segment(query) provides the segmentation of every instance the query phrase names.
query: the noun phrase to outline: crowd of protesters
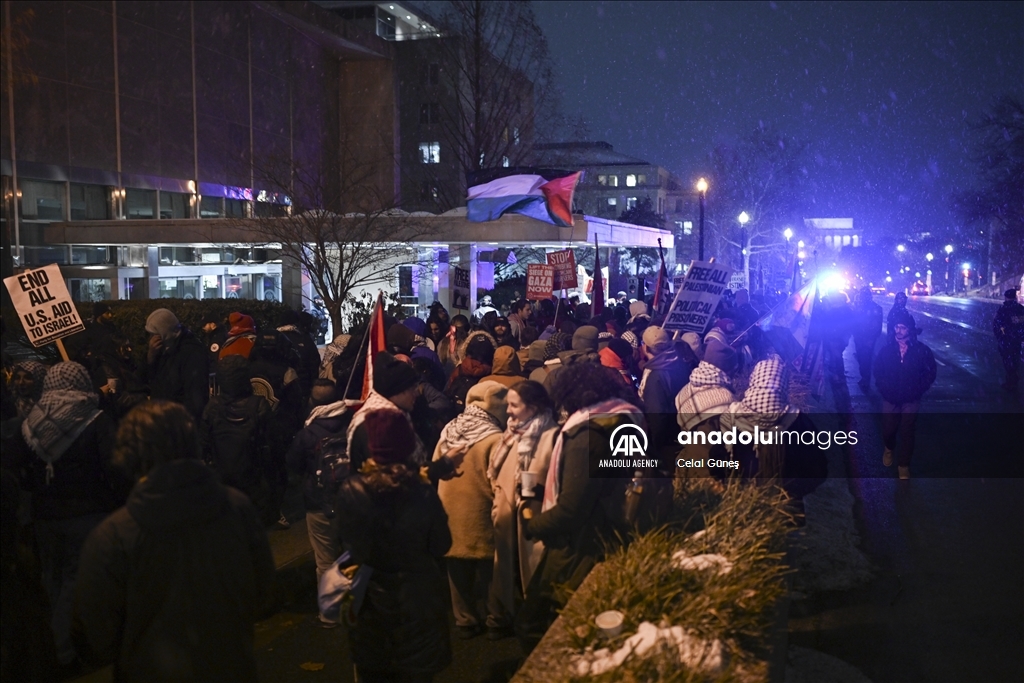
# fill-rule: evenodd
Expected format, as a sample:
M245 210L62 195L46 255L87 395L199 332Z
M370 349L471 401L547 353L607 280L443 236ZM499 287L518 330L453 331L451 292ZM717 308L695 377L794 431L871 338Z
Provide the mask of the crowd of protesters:
M512 303L507 318L485 300L474 316L453 315L435 301L426 319L384 317L387 349L368 359L362 329L323 340L321 329L290 310L266 330L241 311L190 332L170 309L156 309L144 323L149 340L144 367L133 366L130 344L100 303L78 358L47 367L33 360L15 364L3 396L4 610L5 678L54 679L80 670L81 663L114 664L116 680L254 679L253 622L273 606L269 580L274 572L266 532L289 527L281 509L290 475L301 491L318 580L346 550L352 566L373 567L349 635L360 680L428 681L451 662L448 620L453 615L458 638L518 636L527 648L535 645L591 568L635 526L656 523L672 498L665 479L650 478L641 507L627 505L633 481L590 477L591 460L610 457L609 435L627 422L646 429L653 453L676 454L678 429L713 430L754 423L764 428L810 420L788 401L788 366L761 334L740 335L765 312L765 302L742 291L721 305L707 334L668 334L646 303L620 296L599 313L573 300ZM886 426L887 459L902 425L901 474L913 406L935 377L930 352L918 346L910 314L890 314L891 339L872 364L891 417ZM834 362L853 334L865 383L882 316L867 292L853 310L846 301L831 302L832 319L825 342L826 362ZM813 457L796 448L737 451L746 477L795 478ZM338 619L321 612L321 626L335 628ZM10 629L7 614L19 614L19 627Z

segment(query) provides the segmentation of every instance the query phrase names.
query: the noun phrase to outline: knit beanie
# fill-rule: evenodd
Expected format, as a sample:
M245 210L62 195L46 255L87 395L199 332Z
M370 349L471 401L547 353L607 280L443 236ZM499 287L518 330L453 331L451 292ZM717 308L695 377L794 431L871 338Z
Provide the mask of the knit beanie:
M894 329L896 325L901 324L906 325L912 334L915 333L916 327L913 316L905 309L898 309L894 311L892 321L892 326Z
M416 448L416 438L408 418L404 413L392 410L373 410L366 414L363 424L367 434L367 440L370 457L380 465L405 463Z
M528 358L530 361L543 362L545 359L545 349L547 342L539 340L531 343L528 349Z
M647 350L652 354L657 355L662 353L671 349L672 345L672 341L669 335L663 328L655 326L650 326L644 332L642 338Z
M425 338L427 336L426 325L425 321L417 317L410 317L403 320L402 325L411 330L414 334Z
M408 352L415 342L415 335L413 331L404 325L400 324L396 324L389 329L386 335L386 339L388 347L396 348L403 352Z
M255 324L253 318L239 312L234 312L229 315L229 323L230 325L229 336L234 336L246 334L255 334Z
M146 332L160 336L165 343L169 341L180 326L180 322L173 312L165 308L160 308L153 311L147 318L145 328Z
M396 358L388 352L380 351L374 359L373 366L373 387L376 392L385 398L391 398L414 386L418 383L418 375L410 365Z
M738 366L738 359L736 351L730 346L721 342L717 338L713 338L707 343L703 360L718 368L729 375L735 372Z
M217 362L216 377L217 385L221 395L230 400L244 397L253 394L248 360L240 355L234 354L225 357Z
M492 342L486 336L480 335L476 335L467 344L465 356L490 366L493 364L494 352L495 348Z
M634 318L639 315L648 315L648 310L647 305L642 301L634 301L629 305L629 309L630 317Z
M571 342L571 337L561 332L556 332L546 341L544 357L545 361L557 358L561 351L569 350L569 345Z
M633 348L627 341L616 338L609 341L607 348L613 352L624 361L628 360L633 354Z
M578 328L574 333L572 337L572 350L583 353L590 352L598 352L598 344L599 332L598 328L590 325L585 325Z
M479 382L469 389L466 396L466 407L477 406L484 410L503 426L507 421L507 405L506 400L508 387L498 382L488 380Z

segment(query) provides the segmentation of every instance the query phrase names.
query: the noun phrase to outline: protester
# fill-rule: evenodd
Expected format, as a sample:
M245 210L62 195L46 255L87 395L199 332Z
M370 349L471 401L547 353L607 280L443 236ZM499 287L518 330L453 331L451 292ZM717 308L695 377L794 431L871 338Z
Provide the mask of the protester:
M178 318L169 309L161 308L152 312L147 319L145 329L150 335L147 353L147 364L140 374L142 381L149 385L150 398L173 401L184 405L195 421L199 421L209 396L209 384L207 351L195 336L179 322Z
M897 292L895 296L894 303L887 316L886 321L886 334L889 341L891 342L894 336L894 320L896 316L907 310L908 297L905 292Z
M493 336L481 329L470 333L459 348L459 356L463 359L451 375L444 393L450 398L455 406L456 410L460 411L464 408L467 391L483 377L491 374L495 350L497 346Z
M573 333L571 339L571 349L559 352L555 363L546 364L547 375L542 382L549 391L557 379L557 374L564 368L577 363L584 362L596 364L600 364L600 358L598 354L599 331L597 327L590 325L584 325L577 328Z
M14 365L11 381L14 390L13 395L17 417L23 419L28 415L39 400L42 394L44 380L48 370L47 366L37 361L31 360L24 360Z
M117 436L115 460L138 480L126 503L91 533L82 550L78 584L75 591L75 630L89 660L96 665L114 664L114 681L203 680L256 681L253 623L269 609L275 568L267 538L251 504L241 493L217 482L216 475L200 461L200 443L192 418L180 405L158 400L137 407L124 419Z
M219 393L211 398L205 409L199 426L200 442L204 461L218 474L221 483L239 490L249 498L265 527L279 519L271 498L271 479L274 475L270 461L269 436L267 432L271 423L271 407L264 397L253 393L248 362L240 356L232 355L220 360L216 376Z
M314 296L309 313L315 320L311 329L316 345L323 345L326 341L326 337L330 324L330 319L323 298L319 296Z
M498 345L500 346L504 345L509 346L516 350L520 349L520 343L517 337L512 334L509 319L500 316L495 319L492 327L492 331Z
M251 316L238 312L234 312L229 315L229 329L227 338L220 349L219 358L223 358L229 355L238 355L244 358L249 358L256 339L255 321Z
M834 381L845 383L845 370L843 358L843 354L855 329L855 314L850 305L849 298L845 292L838 291L829 293L823 300L823 309L820 314L824 363L826 369Z
M500 345L494 351L491 374L483 377L480 381L495 381L509 388L523 379L518 355L512 346Z
M523 538L518 521L518 511L522 505L530 505L534 514L540 514L543 489L558 427L553 417L554 406L542 385L525 379L510 388L506 397L508 420L502 439L492 451L487 474L493 489L493 506L491 516L493 521L495 553L491 597L499 601L507 614L515 614L543 552L543 543ZM521 486L523 472L530 473L537 485L524 497Z
M223 325L221 320L215 314L208 314L201 320L200 335L200 342L207 348L209 363L209 373L212 375L216 373L216 366L220 356L220 351L227 339L228 335L227 328Z
M614 542L615 520L609 517L609 502L626 487L621 480L596 478L590 475L590 460L611 457L609 444L611 432L621 424L644 425L643 414L629 399L629 393L614 372L595 363L577 363L566 367L560 372L551 392L555 407L568 416L556 440L544 487L542 511L537 517L528 512L520 517L524 537L541 541L545 546L542 558L527 588L524 606L516 616L516 629L525 647L532 649L549 627L570 593L578 587L589 572L603 558L606 545ZM590 419L591 414L603 417Z
M647 361L640 381L639 394L647 420L652 452L661 452L667 449L677 451L674 398L688 382L692 366L685 365L680 358L669 334L660 327L651 325L645 330L642 337L644 353Z
M71 637L72 602L82 546L92 529L123 501L123 491L110 464L114 442L114 422L98 408L99 400L86 369L76 362L61 362L50 368L43 381L41 396L21 425L21 435L28 448L23 466L27 470L35 538L44 585L50 601L51 621L59 663L72 668L78 656Z
M337 383L340 379L334 375L334 360L339 357L351 341L352 336L348 334L339 334L334 337L332 342L325 347L318 374L318 378L331 380ZM347 382L347 376L341 380Z
M735 351L728 346L711 350L692 372L688 382L676 396L675 401L678 426L684 430L693 430L711 418L725 412L734 400L730 375L735 371L737 364Z
M599 353L601 364L616 371L625 385L635 392L637 391L634 381L632 369L633 351L628 342L618 338L613 338L608 343Z
M921 398L934 382L937 372L935 360L931 349L917 340L914 318L906 310L902 310L890 316L894 336L879 352L874 361L875 382L883 401L882 437L884 445L883 464L887 467L892 466L894 452L897 456L899 479L910 479L910 467L915 441L915 426Z
M445 426L434 452L434 461L447 456L455 461L457 470L455 476L438 484L438 493L447 514L452 541L446 560L457 634L462 638L472 638L481 632L481 624L475 602L477 580L489 591L494 561L494 533L492 520L493 492L487 475L492 452L500 442L503 428L507 420L505 403L508 387L496 382L482 381L467 391L465 411ZM489 593L486 622L488 637L495 638L503 636L509 627L509 619L499 602Z
M412 426L409 414L414 407L417 399L419 378L416 372L409 364L397 359L386 351L380 351L373 360L373 388L363 405L353 417L346 431L348 452L352 470L357 472L370 456L367 431L362 425L368 416L376 412L386 412L401 415ZM420 440L413 431L414 440L405 455L410 464L425 465L430 460Z
M1022 344L1024 344L1024 307L1017 302L1017 289L1009 289L1004 294L1004 302L997 312L993 322L993 332L996 338L999 353L1005 368L1006 380L1001 386L1008 391L1016 391L1019 381L1019 372Z
M489 295L484 295L479 301L478 307L474 310L472 315L474 320L482 322L487 314L490 313L498 314L497 310L493 305L492 297Z
M451 325L444 340L440 344L437 349L438 356L446 373L450 375L461 362L462 358L459 351L468 336L470 324L466 316L460 314L451 318Z
M529 342L525 341L522 335L533 315L533 308L531 303L525 299L516 300L512 305L510 314L507 319L510 325L511 333L523 347L528 346Z
M343 480L336 504L340 536L351 550L354 563L373 569L355 624L349 630L349 641L358 679L367 683L400 681L428 683L452 661L444 581L437 562L447 553L452 543L445 512L434 488L421 479L418 467L407 461L416 439L406 417L398 410L374 410L364 415L361 429L365 435L367 458L356 475Z
M734 320L738 330L741 332L746 330L758 320L760 316L757 310L751 305L750 300L749 291L743 287L735 291L733 303L727 314L730 319Z
M318 378L321 359L320 354L312 338L300 328L300 314L288 308L280 315L277 331L286 337L297 354L299 362L296 368L300 388L304 400L308 398L312 387L313 381Z
M871 366L874 356L874 349L876 342L882 331L883 312L880 306L872 301L871 287L863 287L858 293L854 310L854 320L853 337L855 345L855 352L860 374L859 385L863 392L867 392L870 386L871 374Z

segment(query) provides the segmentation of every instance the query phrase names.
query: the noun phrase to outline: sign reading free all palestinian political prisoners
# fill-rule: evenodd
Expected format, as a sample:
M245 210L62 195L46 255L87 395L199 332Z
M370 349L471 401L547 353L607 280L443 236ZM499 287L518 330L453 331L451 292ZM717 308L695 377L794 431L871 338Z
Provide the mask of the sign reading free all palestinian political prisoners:
M28 270L3 280L24 327L29 340L36 348L84 330L84 325L73 303L58 266L54 264L34 270Z
M451 304L453 309L469 310L470 306L470 271L458 267L452 266L451 271L452 284L451 289Z
M663 326L666 331L693 332L702 333L716 308L723 292L729 286L731 268L718 263L693 261L675 296Z
M554 266L542 264L528 264L526 296L527 300L537 300L550 298L553 293L555 270Z

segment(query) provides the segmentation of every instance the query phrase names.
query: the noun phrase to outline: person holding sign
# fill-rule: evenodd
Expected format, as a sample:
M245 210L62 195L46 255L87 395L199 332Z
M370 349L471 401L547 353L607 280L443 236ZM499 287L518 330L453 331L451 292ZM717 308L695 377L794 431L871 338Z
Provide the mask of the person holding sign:
M209 396L209 384L207 351L203 344L188 329L183 326L173 312L163 307L152 312L147 319L145 329L150 335L147 356L147 366L142 371L142 378L149 386L151 398L173 401L184 405L197 422L201 421L202 414Z

